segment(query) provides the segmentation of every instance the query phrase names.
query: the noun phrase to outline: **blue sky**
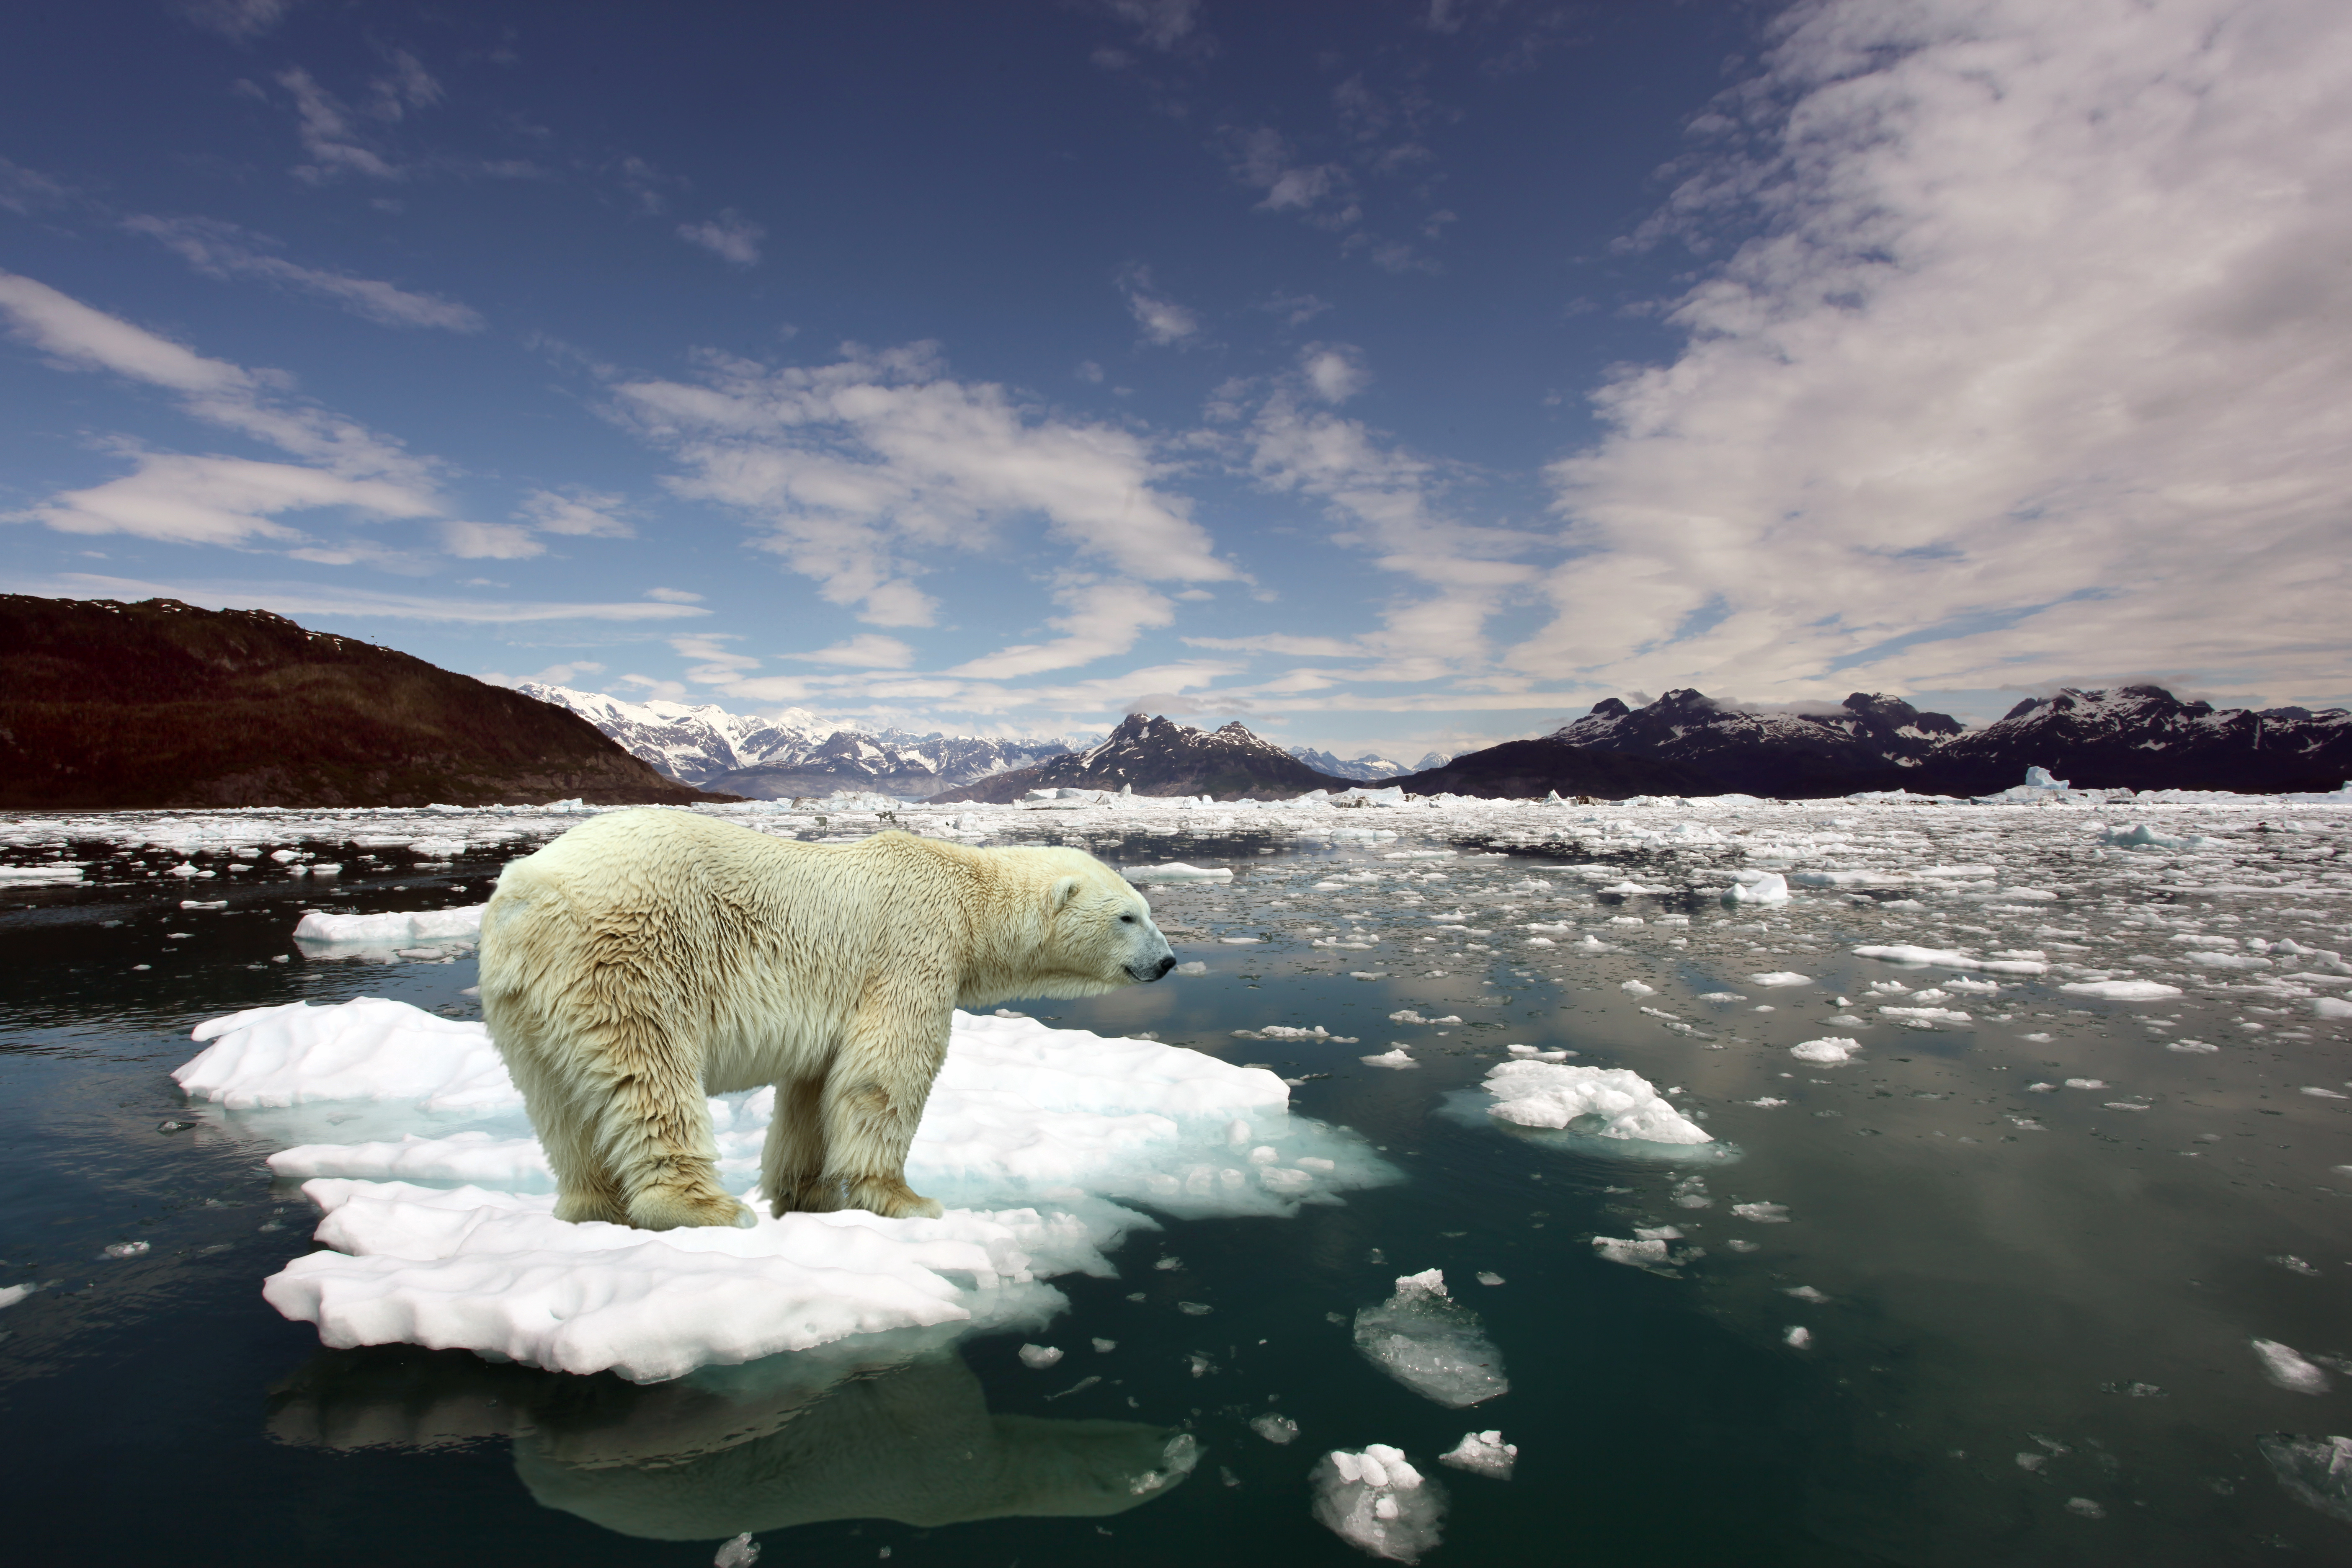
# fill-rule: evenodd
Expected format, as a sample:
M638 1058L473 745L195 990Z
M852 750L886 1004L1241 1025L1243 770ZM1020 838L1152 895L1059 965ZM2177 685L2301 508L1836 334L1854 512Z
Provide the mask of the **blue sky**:
M1689 686L1758 705L1891 690L1981 721L2050 686L2151 679L2227 701L2344 702L2347 498L2352 496L2352 11L2331 0L1878 0L1564 5L1508 0L420 6L314 0L24 5L0 90L0 589L265 606L482 676L931 729L1045 733L1101 728L1135 703L1315 745L1416 755L1553 728L1601 697Z

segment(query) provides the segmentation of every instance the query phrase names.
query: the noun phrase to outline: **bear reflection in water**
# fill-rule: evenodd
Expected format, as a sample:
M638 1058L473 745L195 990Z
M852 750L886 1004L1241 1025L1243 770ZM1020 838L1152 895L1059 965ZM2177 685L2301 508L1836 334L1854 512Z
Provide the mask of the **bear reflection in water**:
M336 1448L443 1447L500 1436L511 1438L517 1470L537 1501L626 1535L660 1540L714 1540L831 1521L882 1519L924 1528L1013 1516L1101 1517L1129 1510L1181 1484L1199 1457L1191 1435L1141 1423L991 1414L978 1379L954 1351L929 1350L881 1365L813 1364L805 1352L648 1385L490 1364L466 1352L379 1347L321 1352L271 1392L269 1434L281 1442Z

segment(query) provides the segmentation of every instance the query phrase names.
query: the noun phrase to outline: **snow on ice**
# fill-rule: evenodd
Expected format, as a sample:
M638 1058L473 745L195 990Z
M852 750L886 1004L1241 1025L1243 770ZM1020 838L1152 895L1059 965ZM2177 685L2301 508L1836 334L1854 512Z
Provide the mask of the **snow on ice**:
M1446 1500L1437 1483L1421 1475L1401 1450L1388 1445L1370 1444L1360 1452L1332 1450L1318 1463L1309 1479L1315 1491L1314 1516L1341 1538L1375 1557L1412 1564L1439 1543Z

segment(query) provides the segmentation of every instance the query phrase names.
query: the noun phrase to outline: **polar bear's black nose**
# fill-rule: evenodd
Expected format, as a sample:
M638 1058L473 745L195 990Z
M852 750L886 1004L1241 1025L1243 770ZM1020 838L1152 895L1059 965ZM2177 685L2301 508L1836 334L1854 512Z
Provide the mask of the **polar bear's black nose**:
M1149 973L1143 977L1148 981L1156 981L1163 977L1176 966L1176 959L1171 955L1163 955L1155 965L1150 966Z

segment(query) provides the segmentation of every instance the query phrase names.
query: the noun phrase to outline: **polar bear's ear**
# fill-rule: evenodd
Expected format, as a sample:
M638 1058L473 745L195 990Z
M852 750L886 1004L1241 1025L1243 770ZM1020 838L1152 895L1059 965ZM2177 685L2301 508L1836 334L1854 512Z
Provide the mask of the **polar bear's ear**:
M1058 914L1075 899L1081 886L1081 879L1074 876L1056 879L1048 890L1045 909L1049 915Z

